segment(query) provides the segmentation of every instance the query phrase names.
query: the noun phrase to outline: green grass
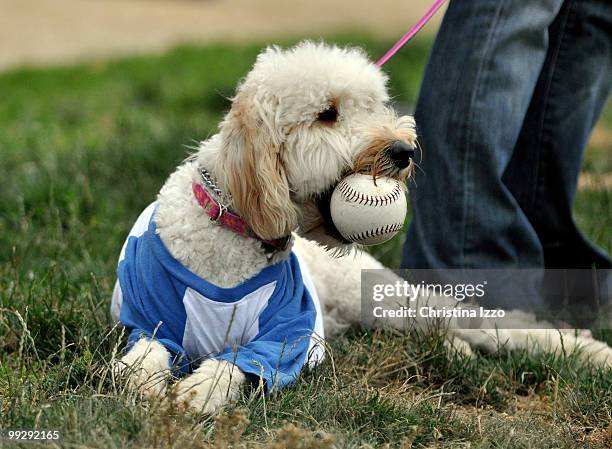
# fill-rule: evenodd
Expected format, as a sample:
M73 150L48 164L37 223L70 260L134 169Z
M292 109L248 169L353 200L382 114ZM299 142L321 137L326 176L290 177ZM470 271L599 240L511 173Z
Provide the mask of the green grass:
M65 447L223 447L224 441L243 431L241 444L275 447L376 447L389 442L390 447L452 447L541 448L605 447L612 444L612 430L605 431L612 418L612 376L581 363L574 357L534 356L523 352L476 357L473 361L447 355L440 336L415 333L409 335L355 330L331 343L328 361L300 378L296 384L268 398L245 397L231 410L216 423L175 410L157 411L157 405L142 403L109 375L108 364L121 342L120 330L111 328L108 308L119 248L136 215L150 202L171 170L187 156L189 146L213 133L238 79L247 72L260 46L215 46L203 48L183 47L162 56L131 58L114 62L49 69L23 69L0 75L0 354L0 428L33 427L62 429ZM586 233L608 251L612 251L612 191L580 191L576 208L577 219ZM430 44L418 41L405 49L387 67L391 74L392 94L400 101L413 105ZM338 40L365 46L373 56L382 54L390 42L373 41L364 35ZM375 252L387 265L398 265L401 236Z

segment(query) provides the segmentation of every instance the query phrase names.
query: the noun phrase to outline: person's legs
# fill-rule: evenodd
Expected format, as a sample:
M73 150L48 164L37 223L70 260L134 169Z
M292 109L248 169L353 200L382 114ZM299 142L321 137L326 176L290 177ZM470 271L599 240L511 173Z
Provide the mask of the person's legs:
M510 160L538 78L546 57L548 45L548 28L559 11L563 0L542 0L526 2L522 0L451 1L433 49L423 83L415 116L424 157L419 162L424 172L417 177L418 187L411 188L413 217L404 251L402 268L516 267L538 267L543 265L543 250L536 232L510 191L501 179Z
M518 202L536 231L544 249L545 266L549 268L612 268L610 260L603 252L589 243L578 229L572 217L572 210L583 152L589 135L610 91L612 80L612 3L608 0L566 0L556 20L550 28L549 51L510 163L502 179Z

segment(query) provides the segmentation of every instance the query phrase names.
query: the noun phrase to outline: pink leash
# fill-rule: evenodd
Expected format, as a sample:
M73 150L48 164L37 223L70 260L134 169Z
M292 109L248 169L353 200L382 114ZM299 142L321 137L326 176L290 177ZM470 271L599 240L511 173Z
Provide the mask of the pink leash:
M430 8L420 20L398 41L389 49L385 55L376 62L375 66L381 67L392 57L394 56L397 51L416 35L441 7L444 4L445 0L436 0Z

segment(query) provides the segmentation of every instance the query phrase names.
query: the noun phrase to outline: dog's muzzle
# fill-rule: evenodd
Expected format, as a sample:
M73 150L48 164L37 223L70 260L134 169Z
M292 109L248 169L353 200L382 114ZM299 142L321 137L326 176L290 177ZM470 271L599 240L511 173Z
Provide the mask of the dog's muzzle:
M406 143L400 140L396 141L387 148L387 152L388 156L396 167L401 170L409 166L411 159L414 159L415 151L413 147Z

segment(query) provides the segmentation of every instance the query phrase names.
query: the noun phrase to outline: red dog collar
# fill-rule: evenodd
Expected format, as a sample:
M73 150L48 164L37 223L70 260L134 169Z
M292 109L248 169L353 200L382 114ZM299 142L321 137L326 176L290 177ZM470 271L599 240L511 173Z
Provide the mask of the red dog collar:
M224 206L217 202L206 190L202 185L194 182L192 186L193 193L198 203L206 212L209 216L211 221L222 225L236 233L245 237L255 238L261 241L264 245L265 249L270 251L277 250L281 251L286 249L291 236L289 235L282 238L271 240L265 240L256 235L244 220L239 216L230 211Z

